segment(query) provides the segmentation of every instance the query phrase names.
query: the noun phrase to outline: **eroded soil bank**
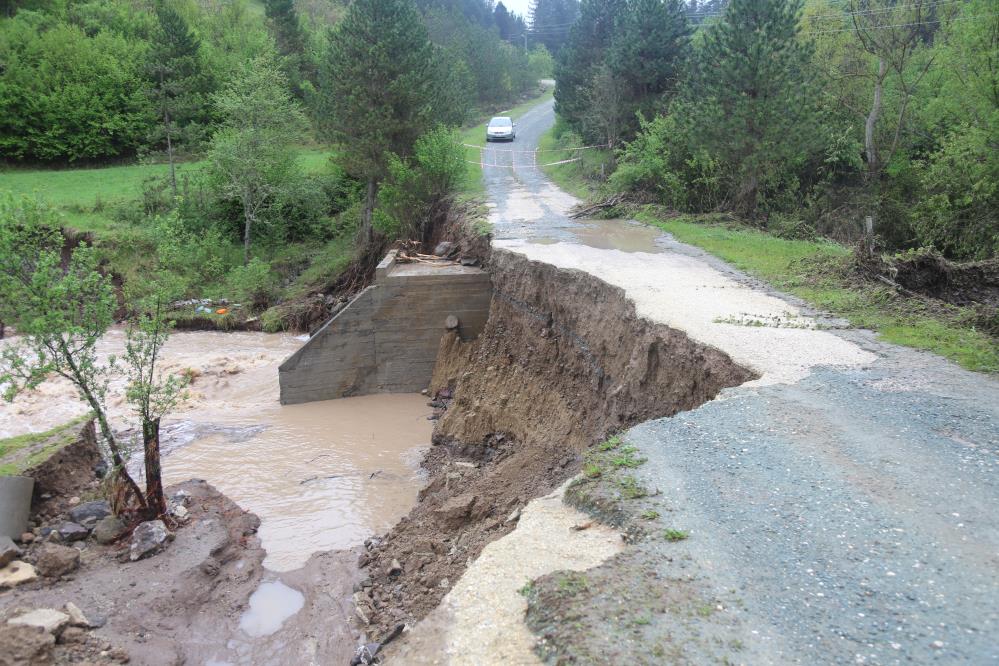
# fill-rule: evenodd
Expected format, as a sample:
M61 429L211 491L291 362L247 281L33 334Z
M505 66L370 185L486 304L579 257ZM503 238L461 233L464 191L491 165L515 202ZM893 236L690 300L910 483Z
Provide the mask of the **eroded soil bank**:
M580 469L583 451L609 434L648 419L676 414L712 399L722 388L738 385L755 377L718 350L692 341L682 332L639 318L623 291L583 272L561 269L498 249L489 259L495 292L485 332L475 342L463 343L454 334L443 338L431 389L443 411L424 465L431 478L416 508L381 540L371 540L359 561L373 584L355 597L361 619L370 623L368 634L377 639L404 623L411 625L435 607L486 544L514 529L520 508L530 500L550 492Z

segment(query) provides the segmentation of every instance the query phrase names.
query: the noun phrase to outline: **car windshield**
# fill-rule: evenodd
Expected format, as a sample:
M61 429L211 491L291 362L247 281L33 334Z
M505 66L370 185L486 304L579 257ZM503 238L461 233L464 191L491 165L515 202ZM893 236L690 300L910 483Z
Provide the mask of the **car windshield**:
M506 127L510 127L512 123L511 119L507 117L499 117L491 119L489 126L499 128Z

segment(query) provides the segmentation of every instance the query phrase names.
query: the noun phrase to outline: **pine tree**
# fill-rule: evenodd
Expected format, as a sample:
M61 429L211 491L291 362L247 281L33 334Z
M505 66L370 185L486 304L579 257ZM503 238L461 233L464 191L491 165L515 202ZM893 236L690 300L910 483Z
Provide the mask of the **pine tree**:
M297 96L302 97L307 81L311 83L315 77L315 67L308 54L306 33L303 29L293 0L265 0L265 14L279 54L285 59L285 70L291 82L291 88Z
M500 35L501 39L508 41L515 36L514 31L514 21L512 16L502 1L499 1L494 9L493 18Z
M630 0L624 12L616 17L614 32L607 57L607 61L610 71L624 89L626 114L623 129L626 134L632 134L639 128L637 119L639 112L649 119L677 91L688 55L690 30L683 4L678 0Z
M435 98L437 84L438 62L423 20L410 0L355 0L346 16L331 33L329 51L324 59L321 77L323 93L322 124L326 134L339 146L349 172L368 181L362 220L362 236L367 243L372 239L372 217L378 185L386 174L390 152L403 157L409 155L417 138L432 126L439 114Z
M615 17L625 12L626 0L583 0L579 7L580 15L571 30L563 49L557 54L555 71L556 85L555 93L556 111L572 128L591 139L599 139L599 133L594 133L592 128L587 128L586 118L590 114L591 86L600 66L604 63L614 30Z
M156 105L159 118L158 139L165 142L170 170L170 176L173 195L178 195L175 170L175 152L178 138L188 143L197 143L199 138L197 130L205 124L205 97L212 87L211 80L202 64L199 54L200 42L178 11L162 1L154 7L158 26L147 67L151 84L150 95Z
M798 18L802 0L732 0L720 22L708 29L698 58L701 68L691 93L698 110L697 134L701 144L713 155L720 157L728 163L735 179L731 195L731 204L736 211L751 216L757 213L761 190L780 178L782 169L808 152L813 103L804 68L810 60L811 46L798 39Z

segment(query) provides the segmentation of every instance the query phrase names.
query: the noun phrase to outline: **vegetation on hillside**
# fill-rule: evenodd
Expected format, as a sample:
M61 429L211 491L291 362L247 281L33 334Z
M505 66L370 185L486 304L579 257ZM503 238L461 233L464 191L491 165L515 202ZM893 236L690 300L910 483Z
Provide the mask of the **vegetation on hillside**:
M441 151L459 154L451 128L512 103L537 90L537 79L551 75L552 57L535 42L523 47L524 19L482 0L363 2L268 0L242 0L216 5L179 0L94 0L9 4L0 20L0 107L0 188L53 204L70 244L81 238L93 246L103 269L128 283L155 269L169 272L180 299L225 299L242 307L224 314L196 313L194 304L173 313L182 325L240 326L249 318L269 329L310 326L329 305L320 296L358 283L339 276L354 258L366 258L384 241L426 229L413 221L419 212L433 211L438 220L461 179L434 173L432 188L422 181L428 170L442 165Z
M984 259L999 254L999 14L988 0L951 2L868 0L733 0L712 15L686 13L678 0L582 0L581 13L557 59L557 109L564 124L563 143L604 143L616 148L617 167L601 187L684 212L732 211L757 227L822 235L853 243L865 234L865 218L871 218L880 247L890 252L931 246L954 260ZM663 36L637 51L634 25L654 26ZM642 65L655 61L659 79L648 78Z

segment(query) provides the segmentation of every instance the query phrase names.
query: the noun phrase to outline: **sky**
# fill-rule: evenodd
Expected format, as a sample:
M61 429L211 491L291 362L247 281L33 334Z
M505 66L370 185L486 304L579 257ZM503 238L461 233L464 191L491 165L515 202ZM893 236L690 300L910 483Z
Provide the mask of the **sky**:
M520 15L526 19L528 18L529 10L532 0L503 0L504 5L511 11Z

